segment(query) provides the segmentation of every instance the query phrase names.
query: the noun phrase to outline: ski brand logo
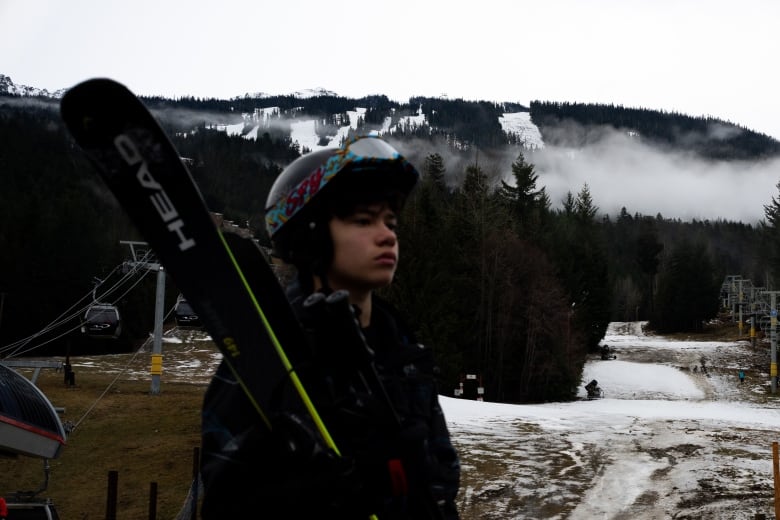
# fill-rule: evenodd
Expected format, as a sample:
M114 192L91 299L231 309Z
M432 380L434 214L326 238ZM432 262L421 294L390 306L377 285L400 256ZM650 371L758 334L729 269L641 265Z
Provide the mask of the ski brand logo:
M113 141L122 158L131 166L140 165L136 173L136 178L142 187L153 190L149 198L161 219L167 224L167 228L179 238L178 248L183 251L195 246L195 240L186 236L183 229L184 223L168 195L160 184L153 177L134 142L126 134L119 134Z

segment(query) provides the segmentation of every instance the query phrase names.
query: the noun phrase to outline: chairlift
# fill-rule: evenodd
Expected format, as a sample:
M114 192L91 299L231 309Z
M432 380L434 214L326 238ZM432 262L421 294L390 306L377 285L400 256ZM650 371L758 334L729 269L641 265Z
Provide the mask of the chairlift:
M762 332L766 332L771 330L771 316L765 315L763 316L762 316L758 319L758 323L759 327Z
M178 295L174 310L176 325L181 328L202 328L202 323L198 315L194 310L191 305L182 294Z
M85 334L90 337L102 339L117 339L121 334L121 321L118 308L114 305L102 303L94 303L86 310L83 320L81 331Z

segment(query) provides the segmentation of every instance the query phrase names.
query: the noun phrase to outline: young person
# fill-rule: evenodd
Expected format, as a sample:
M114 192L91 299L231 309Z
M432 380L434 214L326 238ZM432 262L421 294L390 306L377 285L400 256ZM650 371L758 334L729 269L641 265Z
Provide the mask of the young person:
M255 422L249 404L224 366L219 369L204 400L202 475L204 486L203 519L264 517L259 511L276 508L282 518L397 519L458 519L455 499L459 488L460 466L438 399L435 365L431 351L418 343L395 309L374 293L392 283L399 260L398 218L403 205L420 176L411 164L383 139L374 136L356 139L339 148L330 148L303 155L283 170L268 194L265 224L277 256L295 268L296 275L288 288L288 297L308 337L312 362L296 367L340 453L325 446L308 417L278 414L272 432ZM349 316L367 346L354 348L353 335L319 315L315 303L326 297L328 302L348 301Z

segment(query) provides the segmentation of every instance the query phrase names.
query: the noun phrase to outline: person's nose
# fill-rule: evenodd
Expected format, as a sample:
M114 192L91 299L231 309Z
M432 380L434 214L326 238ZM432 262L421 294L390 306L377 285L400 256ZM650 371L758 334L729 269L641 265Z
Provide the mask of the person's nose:
M393 245L397 242L397 237L396 232L394 228L384 223L380 225L380 229L378 237L378 240L381 245Z

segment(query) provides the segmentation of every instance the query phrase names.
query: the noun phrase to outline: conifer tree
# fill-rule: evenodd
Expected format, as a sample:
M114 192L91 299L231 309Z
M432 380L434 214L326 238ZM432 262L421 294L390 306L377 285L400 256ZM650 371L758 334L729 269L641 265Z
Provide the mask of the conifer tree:
M657 274L660 262L659 256L665 246L659 240L654 220L650 218L643 218L640 222L639 236L636 241L636 262L644 282L646 299L643 303L645 304L648 312L652 314L653 310L654 281Z
M544 187L537 189L538 176L533 165L525 161L523 154L519 153L517 158L511 166L514 185L509 184L502 180L497 194L499 198L505 201L516 224L518 233L522 235L531 234L535 231L540 231L543 215L549 210L550 202Z
M594 204L588 187L585 183L576 197L569 192L563 203L563 207L557 216L554 233L548 238L547 247L555 264L563 285L567 290L571 306L574 311L572 321L574 327L583 331L585 344L588 350L596 350L600 341L603 337L609 322L611 305L606 247L599 224L595 218L599 208Z
M442 191L446 190L445 173L446 170L442 156L438 153L434 153L427 156L424 163L423 172L424 178L433 186Z
M763 242L767 250L767 255L770 261L772 281L772 286L777 287L780 282L780 194L771 198L771 202L763 207L766 218L766 222L762 222L761 230L765 237ZM780 180L775 186L780 192Z
M649 325L655 330L662 332L697 332L702 330L704 321L716 316L718 306L718 296L720 288L720 280L716 280L711 259L703 243L694 243L686 239L675 246L661 273L655 310Z

